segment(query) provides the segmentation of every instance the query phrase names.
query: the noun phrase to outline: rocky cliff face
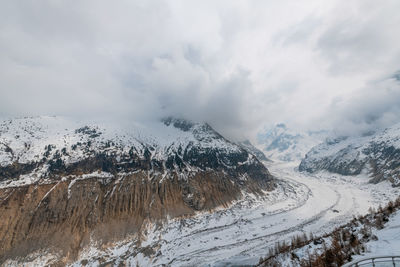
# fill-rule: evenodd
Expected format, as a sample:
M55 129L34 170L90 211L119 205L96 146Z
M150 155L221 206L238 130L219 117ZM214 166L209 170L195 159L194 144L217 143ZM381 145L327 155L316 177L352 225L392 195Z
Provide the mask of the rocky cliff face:
M168 218L191 215L200 210L211 210L216 207L229 205L231 201L241 198L244 191L262 195L263 191L275 188L273 179L267 170L252 154L225 139L206 124L201 124L170 118L149 126L137 125L120 128L112 125L75 123L67 119L50 117L40 117L3 121L0 125L0 262L42 249L51 250L60 254L60 265L73 259L82 248L90 242L102 244L132 235L140 235L140 230L147 221L160 223Z
M370 173L371 182L377 183L384 180L388 180L395 186L400 186L400 124L381 132L373 133L359 137L350 137L340 138L333 140L329 140L311 150L302 161L299 167L300 171L315 172L321 170L325 170L344 175L358 175L364 170Z

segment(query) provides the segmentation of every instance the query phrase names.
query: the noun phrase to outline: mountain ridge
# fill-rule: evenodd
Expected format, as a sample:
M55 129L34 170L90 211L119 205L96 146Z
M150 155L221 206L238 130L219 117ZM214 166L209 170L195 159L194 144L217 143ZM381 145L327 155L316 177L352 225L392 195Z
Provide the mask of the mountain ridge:
M381 181L387 180L391 182L393 186L400 186L400 123L388 128L374 133L370 133L355 137L342 137L328 140L310 150L299 166L300 171L314 172L324 170L344 175L358 175L364 171L368 172L372 182L377 183Z

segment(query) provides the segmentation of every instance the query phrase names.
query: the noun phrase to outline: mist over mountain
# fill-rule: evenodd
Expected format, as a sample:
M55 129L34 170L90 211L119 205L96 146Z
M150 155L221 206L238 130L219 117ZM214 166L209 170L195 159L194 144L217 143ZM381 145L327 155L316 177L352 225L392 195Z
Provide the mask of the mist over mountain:
M206 121L226 136L237 140L254 139L257 133L264 125L282 122L304 130L339 129L349 133L387 127L396 122L399 115L399 88L398 76L400 53L400 39L396 27L400 22L396 12L399 8L398 1L385 1L384 5L373 1L356 0L350 3L340 0L324 3L314 0L304 4L282 1L278 3L246 2L230 3L232 1L191 3L153 0L142 3L136 1L119 3L101 1L69 4L63 2L21 3L7 0L0 4L0 22L2 26L0 52L0 116L7 117L42 115L57 115L91 119L108 118L113 121L150 120L156 121L165 116L181 117L195 121Z
M269 128L265 128L258 133L257 140L258 145L267 156L267 157L281 161L285 161L289 162L294 161L300 161L310 149L317 145L331 134L327 131L317 131L319 132L295 130L288 127L285 124L281 123Z
M366 244L376 240L370 226L383 229L399 207L400 181L400 33L400 1L396 0L222 1L149 0L110 1L102 0L64 1L26 1L4 0L0 2L0 266L252 266L258 263L276 266L341 266L367 250ZM397 220L390 227L398 229Z

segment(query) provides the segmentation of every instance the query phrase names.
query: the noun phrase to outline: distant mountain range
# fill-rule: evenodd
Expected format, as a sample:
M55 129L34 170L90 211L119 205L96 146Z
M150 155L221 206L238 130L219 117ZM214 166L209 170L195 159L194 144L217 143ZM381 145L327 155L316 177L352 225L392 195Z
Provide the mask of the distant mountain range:
M327 140L323 143L315 147L306 154L299 167L300 171L314 172L323 170L344 175L357 175L365 171L371 176L371 182L377 183L384 180L388 180L395 186L400 186L400 124L396 124L390 128L361 136L355 137L343 137Z
M310 132L298 131L288 128L285 124L281 123L271 128L267 128L257 134L257 143L268 159L283 161L300 161L311 148L320 143L326 138L327 132L323 131L317 132Z

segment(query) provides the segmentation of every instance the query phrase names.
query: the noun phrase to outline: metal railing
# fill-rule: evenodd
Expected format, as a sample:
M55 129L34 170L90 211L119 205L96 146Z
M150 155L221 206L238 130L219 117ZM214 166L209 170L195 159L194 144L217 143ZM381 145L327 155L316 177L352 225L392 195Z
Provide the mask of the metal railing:
M383 256L377 256L362 258L344 265L341 267L369 267L367 266L376 267L400 267L400 256L398 255L385 255Z

